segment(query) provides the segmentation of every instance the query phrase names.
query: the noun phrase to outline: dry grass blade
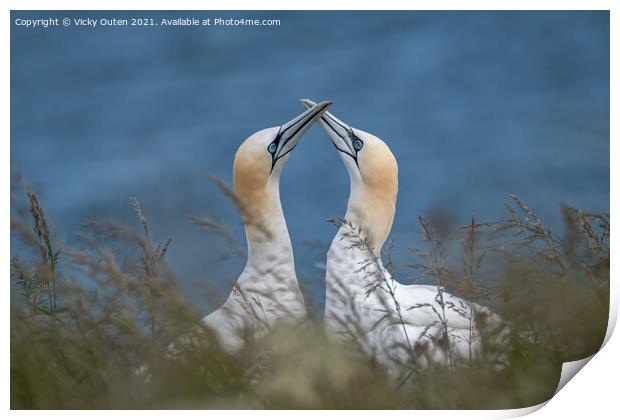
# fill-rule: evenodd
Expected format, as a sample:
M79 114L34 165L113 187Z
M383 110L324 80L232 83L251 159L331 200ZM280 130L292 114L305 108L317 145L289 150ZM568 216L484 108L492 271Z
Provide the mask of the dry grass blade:
M429 311L432 320L393 349L408 355L402 361L405 374L400 383L394 383L373 355L359 349L365 333L357 307L337 321L345 327L341 333L350 345L340 347L327 338L319 321L303 328L270 328L263 339L250 340L238 355L231 356L220 349L211 330L196 327L203 314L193 306L164 260L171 240L159 242L138 200L130 199L140 227L136 230L113 222L89 222L83 225L78 250L64 244L62 249L37 196L28 188L20 197L13 197L11 228L26 250L11 258L11 405L12 409L169 408L278 408L347 409L514 408L538 404L553 395L563 361L582 358L597 351L605 334L609 303L609 215L591 213L565 206L566 234L561 237L547 229L523 200L513 198L505 221L480 223L473 220L456 235L438 235L428 219L418 219L424 250L414 249L417 261L407 265L414 270L414 279L437 287L436 303L400 305L394 294L396 265L390 257L393 243L386 244L382 266L364 231L341 218L332 222L346 231L347 247L366 253L367 259L354 270L361 270L369 293L380 293L385 297L378 321L400 329L406 311ZM456 338L445 328L446 311L454 311L466 318L483 343L479 359L452 357L449 367L434 362L428 350L431 342L442 346L449 352L448 340ZM477 303L486 302L510 327L508 332L487 313L441 298L445 290ZM242 300L259 325L273 296L266 294ZM225 239L236 250L232 232L207 218L188 216L201 227ZM220 179L209 177L236 203L235 195ZM149 381L134 373L147 363L149 367ZM353 295L342 293L342 305L352 305ZM169 344L173 343L180 357L170 357ZM320 309L312 317L322 319ZM456 244L445 238L460 238ZM503 352L504 360L494 356Z
M238 245L232 234L229 229L222 225L208 218L199 216L189 215L184 216L198 225L202 227L209 232L214 234L223 238L236 255L242 257L246 256L245 250Z

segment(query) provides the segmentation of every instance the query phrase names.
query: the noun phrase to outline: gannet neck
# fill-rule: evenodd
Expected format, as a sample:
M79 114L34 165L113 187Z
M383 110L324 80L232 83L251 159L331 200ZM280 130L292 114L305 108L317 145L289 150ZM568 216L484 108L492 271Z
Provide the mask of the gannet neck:
M248 256L247 265L260 269L264 266L271 266L275 263L290 266L294 278L294 266L292 246L280 199L278 180L273 178L267 185L264 191L256 193L253 197L254 202L242 207L248 250Z
M373 188L361 183L353 182L352 181L345 219L348 222L355 228L361 228L370 247L370 250L375 257L379 257L384 243L390 233L395 213L396 197L391 191L387 191L381 188Z
M281 163L272 168L272 161L268 154L266 146L277 133L279 128L274 128L260 131L241 145L236 155L233 167L233 186L236 200L243 219L248 247L248 266L270 265L276 256L278 261L283 260L292 262L292 248L280 200L279 183L282 167Z

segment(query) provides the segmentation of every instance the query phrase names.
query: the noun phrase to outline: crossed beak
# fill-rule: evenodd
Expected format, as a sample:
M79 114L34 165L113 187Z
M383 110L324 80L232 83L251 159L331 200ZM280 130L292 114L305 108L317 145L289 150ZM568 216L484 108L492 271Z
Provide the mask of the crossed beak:
M293 150L300 140L312 125L316 121L322 116L325 111L333 102L325 101L307 107L307 110L290 121L282 125L273 143L276 149L272 155L272 170L277 160L285 156Z
M357 163L357 152L353 144L357 137L354 133L353 128L348 125L337 118L332 114L326 111L320 118L320 124L330 138L335 147L338 151L351 157ZM313 107L317 106L314 102L308 99L301 99L300 102L308 109L313 109Z

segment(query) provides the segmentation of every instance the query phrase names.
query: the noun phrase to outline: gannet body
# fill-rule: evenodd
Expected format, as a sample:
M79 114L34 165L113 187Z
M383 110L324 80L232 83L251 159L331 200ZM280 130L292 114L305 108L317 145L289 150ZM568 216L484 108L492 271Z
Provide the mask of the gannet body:
M280 200L279 187L280 174L290 153L313 123L319 118L331 102L322 102L282 126L266 129L253 134L239 147L234 160L233 172L235 197L243 218L247 241L248 253L246 265L228 298L222 306L202 319L202 323L215 334L222 348L229 353L239 352L248 338L254 339L262 336L277 323L303 323L307 315L303 297L300 290L295 271L292 247Z
M355 343L389 370L391 376L402 376L404 365L426 365L430 362L448 363L456 356L471 359L479 353L481 346L480 337L474 321L474 314L487 313L485 308L454 296L435 286L399 284L384 267L381 257L381 250L391 228L395 212L398 187L398 167L395 157L385 143L373 135L351 127L327 112L318 120L337 150L350 176L350 193L346 214L327 254L326 276L325 326L329 334ZM301 100L305 107L315 106L311 100Z

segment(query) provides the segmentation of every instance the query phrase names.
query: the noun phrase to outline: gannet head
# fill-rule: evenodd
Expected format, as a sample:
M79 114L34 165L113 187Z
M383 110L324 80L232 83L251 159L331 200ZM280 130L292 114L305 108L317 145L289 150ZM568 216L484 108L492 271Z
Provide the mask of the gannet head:
M279 196L279 180L282 169L290 153L315 121L319 119L331 102L325 101L310 107L303 113L281 126L264 129L253 134L245 140L237 150L233 166L233 182L235 195L247 227L260 224L260 229L269 229L269 217L276 212L281 212Z
M351 222L359 224L369 235L375 252L379 253L391 229L394 216L398 189L398 166L395 158L388 146L379 138L371 134L352 127L338 119L329 112L325 112L320 118L320 123L338 152L349 174L351 185L351 192L348 205L347 218L352 218ZM315 103L307 99L301 99L302 104L307 108L314 107Z

